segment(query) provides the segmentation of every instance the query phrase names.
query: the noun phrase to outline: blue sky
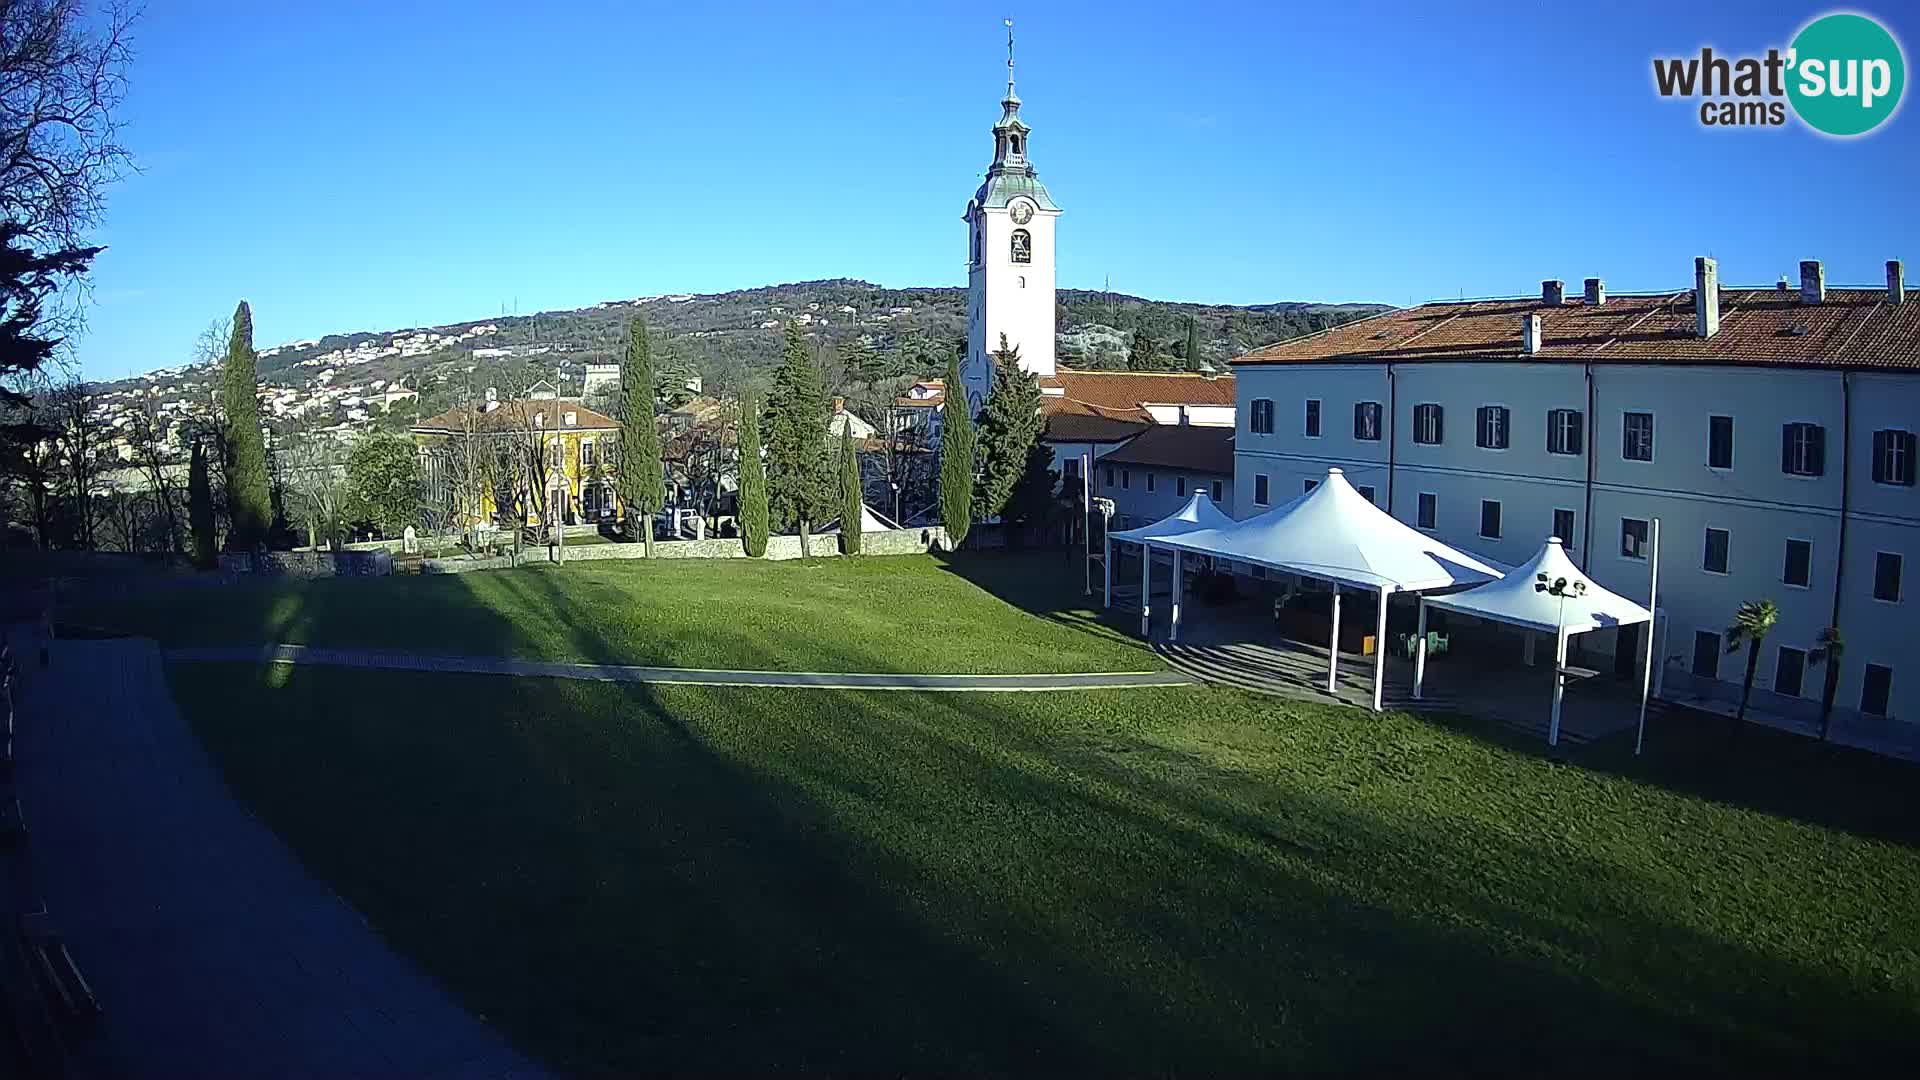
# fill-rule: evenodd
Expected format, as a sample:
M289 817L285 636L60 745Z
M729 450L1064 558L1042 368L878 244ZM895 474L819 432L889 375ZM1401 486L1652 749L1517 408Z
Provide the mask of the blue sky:
M1886 258L1920 259L1914 197L1920 165L1920 115L1912 104L1867 139L1831 141L1802 129L1714 131L1701 128L1693 105L1655 98L1651 57L1781 46L1825 4L1706 4L1276 4L722 5L421 3L150 4L138 31L124 136L142 170L112 191L82 365L101 379L182 361L201 327L250 299L260 347L329 332L425 325L666 292L703 292L822 277L857 277L892 286L963 284L966 243L959 215L986 165L1004 77L1003 15L1018 19L1020 88L1035 163L1061 206L1059 283L1169 299L1247 303L1287 299L1390 301L1530 292L1542 277L1604 276L1614 291L1686 287L1693 255L1715 254L1729 283L1770 282L1805 258L1824 258L1832 283L1879 283ZM1920 16L1888 2L1859 8L1891 26L1914 63Z

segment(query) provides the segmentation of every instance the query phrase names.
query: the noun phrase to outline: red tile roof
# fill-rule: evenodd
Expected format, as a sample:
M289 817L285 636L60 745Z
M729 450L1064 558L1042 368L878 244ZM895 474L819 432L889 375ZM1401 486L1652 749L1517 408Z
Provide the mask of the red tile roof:
M613 430L619 427L617 422L603 414L575 402L551 399L521 401L501 401L495 409L475 412L474 430L483 432L526 431L533 417L543 417L547 421L540 428L551 432ZM465 430L465 417L472 406L455 406L440 414L418 421L412 428L412 432L426 434L456 434ZM570 425L562 423L563 414L575 413L576 422Z
M1146 429L1126 444L1099 458L1102 463L1109 462L1148 465L1226 475L1234 472L1233 428L1195 425L1156 425Z
M1113 442L1128 438L1156 424L1147 405L1234 406L1234 379L1230 376L1209 376L1186 373L1152 373L1058 370L1054 376L1042 379L1042 413L1047 419L1045 438L1058 442Z
M1720 330L1711 338L1696 337L1693 292L1610 297L1597 307L1571 296L1563 306L1547 306L1538 298L1440 302L1391 311L1251 351L1231 362L1237 365L1355 362L1402 362L1523 359L1542 362L1651 363L1920 370L1920 296L1894 306L1883 289L1829 289L1822 304L1802 303L1797 290L1722 288ZM1542 345L1530 357L1522 353L1522 316L1535 313L1542 315Z

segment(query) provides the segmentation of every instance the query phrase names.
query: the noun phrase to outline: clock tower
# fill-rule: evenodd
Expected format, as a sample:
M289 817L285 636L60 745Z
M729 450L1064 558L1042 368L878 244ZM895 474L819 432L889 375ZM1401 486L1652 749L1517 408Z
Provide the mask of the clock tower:
M999 348L1003 334L1009 347L1018 347L1021 367L1044 378L1055 374L1055 220L1060 212L1041 183L1028 157L1029 126L1018 116L1021 103L1014 90L1012 30L1009 22L1007 87L1001 119L993 126L994 156L984 181L966 207L964 216L969 236L968 352L962 366L962 378L976 414L991 386L992 353Z

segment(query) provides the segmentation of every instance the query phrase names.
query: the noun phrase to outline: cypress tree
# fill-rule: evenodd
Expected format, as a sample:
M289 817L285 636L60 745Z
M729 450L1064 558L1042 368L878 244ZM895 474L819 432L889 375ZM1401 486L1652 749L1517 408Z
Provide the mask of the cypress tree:
M1028 457L1041 432L1041 391L1037 376L1021 369L1018 349L1009 347L1003 334L1000 348L992 354L993 369L991 389L982 410L976 441L978 478L974 488L972 517L983 521L1003 514L1016 485L1028 468Z
M812 361L797 324L787 324L782 363L775 376L775 386L768 405L768 499L772 525L782 533L797 528L804 556L809 554L809 526L831 510L835 485L826 447L827 400L820 371Z
M648 329L639 314L628 322L626 349L621 368L622 399L621 450L617 487L626 511L628 528L639 527L648 559L653 555L653 519L664 503L664 478L660 446L655 419L656 383Z
M975 438L969 404L960 375L958 356L950 361L943 388L944 398L942 406L940 496L943 523L947 532L950 549L957 549L970 531L975 450Z
M189 473L189 518L193 544L194 563L203 568L211 568L215 563L215 526L210 477L203 443L197 439L192 443Z
M739 453L738 523L744 550L749 557L761 558L767 547L769 517L767 484L762 457L757 403L750 397L741 402L737 444Z
M857 459L851 436L851 426L843 426L839 453L840 457L841 544L845 555L860 555L862 546L862 530L864 518L864 506Z
M252 325L249 305L242 300L235 313L222 378L222 394L229 449L227 493L232 532L230 543L248 551L264 542L273 519L272 498L264 439L261 432L257 401L257 360L252 341Z
M1186 320L1186 328L1185 357L1186 365L1189 370L1198 370L1203 360L1201 353L1202 348L1197 325L1197 321L1193 316L1189 315Z

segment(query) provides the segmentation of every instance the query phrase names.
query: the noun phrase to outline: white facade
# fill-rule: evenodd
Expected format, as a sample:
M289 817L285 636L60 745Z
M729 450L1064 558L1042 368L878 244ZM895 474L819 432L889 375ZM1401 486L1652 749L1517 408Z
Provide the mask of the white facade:
M1604 587L1641 602L1647 597L1649 562L1626 551L1625 530L1656 518L1661 522L1660 607L1668 618L1662 649L1667 684L1737 697L1747 654L1727 655L1721 634L1742 602L1769 598L1780 608L1779 624L1762 646L1755 683L1755 706L1777 714L1816 715L1826 671L1806 664L1796 693L1790 685L1798 653L1812 649L1823 627L1838 625L1845 642L1835 714L1858 714L1870 664L1891 681L1886 716L1920 723L1920 671L1899 664L1920 632L1920 604L1912 585L1920 552L1920 486L1874 482L1874 433L1920 428L1920 375L1804 369L1482 360L1466 362L1245 364L1236 368L1238 404L1233 514L1241 519L1291 498L1334 465L1356 486L1371 486L1375 503L1449 544L1512 565L1531 557L1548 534L1561 534L1574 561ZM1818 476L1787 472L1788 424L1815 425L1825 443ZM1550 410L1566 410L1580 425L1577 453L1550 453ZM1503 408L1504 448L1481 445L1481 408ZM1709 462L1716 415L1731 422L1731 463ZM1380 404L1378 439L1358 438L1355 409L1364 402ZM1423 404L1440 406L1440 440L1424 443L1416 427ZM1651 417L1650 461L1627 457L1630 422L1636 438ZM1789 541L1808 553L1805 585L1788 582ZM1892 559L1898 559L1901 580L1891 599L1875 597ZM1308 401L1318 401L1318 434L1307 433ZM1497 512L1497 535L1482 534Z
M1163 466L1116 462L1094 464L1093 497L1111 499L1116 505L1111 527L1116 530L1139 527L1162 519L1180 510L1196 491L1206 491L1217 507L1228 514L1236 504L1233 477L1229 475Z

